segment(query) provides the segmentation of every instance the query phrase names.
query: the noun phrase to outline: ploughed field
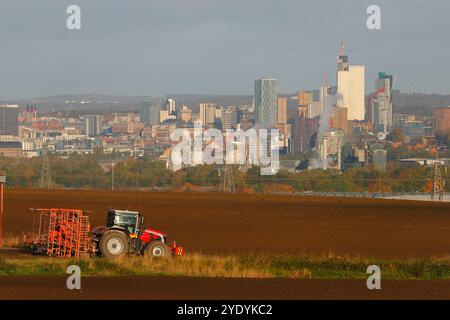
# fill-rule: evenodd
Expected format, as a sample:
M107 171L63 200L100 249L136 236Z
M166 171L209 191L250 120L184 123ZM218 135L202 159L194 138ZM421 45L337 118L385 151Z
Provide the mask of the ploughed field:
M66 277L44 276L37 277L19 276L0 276L0 300L9 299L96 299L143 300L154 299L163 300L167 299L176 300L222 300L231 299L242 300L317 299L321 300L340 299L417 299L421 300L444 299L450 299L450 281L382 280L382 290L367 290L366 281L360 280L309 280L287 279L240 279L218 278L154 277L88 277L82 279L82 290L67 290L66 285Z
M28 208L71 208L91 211L91 227L105 224L105 208L136 210L144 213L146 226L168 233L170 241L175 240L189 252L198 252L206 254L218 254L319 255L344 255L396 259L419 258L448 255L450 251L450 203L440 203L353 198L307 197L280 195L199 193L139 192L121 192L78 190L60 190L46 191L35 189L5 189L4 233L18 235L33 230L33 216L28 212Z

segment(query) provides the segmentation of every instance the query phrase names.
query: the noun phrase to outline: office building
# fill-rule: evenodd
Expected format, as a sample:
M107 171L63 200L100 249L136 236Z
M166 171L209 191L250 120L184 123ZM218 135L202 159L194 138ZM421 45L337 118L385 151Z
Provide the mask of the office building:
M277 79L259 79L255 81L255 124L259 124L263 128L269 128L272 126L277 124L277 120L278 115L277 110Z
M98 136L101 132L102 128L101 117L100 115L87 115L83 117L83 123L84 133L90 137Z
M347 112L348 112L347 108L337 107L333 107L332 109L332 113L330 121L331 123L331 128L337 129L341 129L344 133L349 134L348 127L348 122L347 118L348 118Z
M392 126L396 128L404 127L405 126L407 122L415 121L415 115L407 114L393 114L393 119Z
M308 118L302 115L301 116L290 118L288 123L291 124L291 145L290 149L291 153L306 153L310 151L316 145L316 141L319 125L319 117L312 118Z
M285 97L278 97L277 108L277 123L280 124L286 124L287 122L287 98Z
M304 91L299 91L297 95L298 99L298 105L301 106L305 106L313 102L313 98L314 94L312 92Z
M409 137L421 137L425 135L424 130L424 125L423 121L408 121L403 128L404 132L405 135Z
M165 105L165 109L168 111L168 116L177 114L176 113L176 103L174 99L168 98Z
M141 103L140 114L140 121L144 123L146 125L155 125L159 123L159 113L160 109L159 105L155 102L151 101L145 101Z
M450 132L450 105L449 107L436 109L433 111L434 115L434 129L435 131L446 132Z
M338 71L338 86L337 90L339 95L338 104L339 107L346 107L348 110L348 120L356 120L361 121L365 120L365 66L353 66L349 65L347 70Z
M230 129L236 129L236 127L238 120L238 114L236 109L234 108L228 108L222 111L221 122L221 127L222 131L224 131Z
M199 119L202 125L205 126L213 125L215 120L217 105L213 103L201 103L200 106L200 115Z
M392 103L393 75L388 75L384 72L380 72L376 80L375 85L375 92L371 95L369 99L368 114L368 120L373 124L374 132L379 133L381 132L386 133L390 131L393 125Z
M363 66L350 65L349 63L348 56L344 54L344 44L341 40L340 50L337 62L337 94L339 95L338 104L339 107L346 107L348 110L348 121L356 120L361 121L365 120L365 67Z
M18 105L0 105L0 135L18 136Z
M313 102L307 106L307 110L306 113L308 118L313 118L321 115L323 108L323 102L315 101Z

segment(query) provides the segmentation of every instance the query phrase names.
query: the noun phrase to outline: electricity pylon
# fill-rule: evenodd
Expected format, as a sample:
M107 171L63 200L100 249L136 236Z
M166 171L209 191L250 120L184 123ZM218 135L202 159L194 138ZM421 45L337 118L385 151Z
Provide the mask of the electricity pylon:
M233 170L233 166L229 164L224 164L223 168L221 170L221 190L225 192L232 192L232 193L236 192L235 182L234 177Z
M433 170L433 186L431 194L431 198L433 201L437 195L439 201L442 201L444 197L445 189L445 180L442 175L441 164L437 157L435 163L434 161Z
M40 184L40 188L45 189L52 189L52 181L50 169L49 160L46 152L44 149L42 156L43 160L42 164L41 173Z

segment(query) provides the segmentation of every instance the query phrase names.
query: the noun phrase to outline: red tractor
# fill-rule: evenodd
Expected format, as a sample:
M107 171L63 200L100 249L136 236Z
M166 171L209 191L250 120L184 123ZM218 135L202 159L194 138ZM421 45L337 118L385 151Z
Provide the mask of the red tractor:
M184 249L177 246L176 241L169 245L167 241L167 234L143 226L144 222L144 218L139 212L109 209L106 212L107 217L105 226L96 227L92 232L92 236L93 252L104 257L113 258L125 255L146 255L154 257L164 257L170 252L174 255L184 255Z

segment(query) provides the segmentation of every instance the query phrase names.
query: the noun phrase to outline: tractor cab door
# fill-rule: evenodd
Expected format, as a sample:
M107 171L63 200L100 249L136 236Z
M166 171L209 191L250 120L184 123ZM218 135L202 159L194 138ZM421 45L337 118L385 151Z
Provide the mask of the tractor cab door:
M122 228L128 231L129 234L134 234L138 231L139 225L139 219L140 221L138 214L122 212L116 212L110 212L108 215L107 227L117 227Z
M138 218L136 230L137 230L136 232L140 235L142 231L143 229L144 231L144 217L141 215L139 215Z

